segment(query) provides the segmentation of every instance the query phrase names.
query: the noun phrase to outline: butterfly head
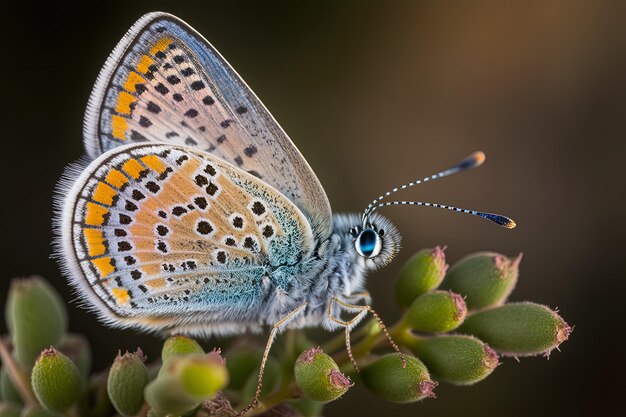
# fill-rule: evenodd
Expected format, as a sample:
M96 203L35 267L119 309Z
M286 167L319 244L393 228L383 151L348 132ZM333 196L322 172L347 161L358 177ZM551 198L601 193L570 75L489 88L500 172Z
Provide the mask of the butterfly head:
M443 204L414 201L382 201L397 192L425 182L449 176L481 165L486 158L483 152L475 152L453 166L436 174L428 176L394 188L378 197L370 203L363 213L357 225L352 226L349 230L356 253L365 260L365 264L375 267L379 267L388 263L397 252L399 248L400 236L397 230L390 221L376 213L377 209L388 206L397 205L408 205L434 207L476 216L490 220L506 228L513 229L516 225L512 219L502 215L460 208Z
M365 265L372 269L377 269L389 263L398 252L400 247L400 235L396 227L386 218L377 214L373 214L366 223L356 222L357 224L349 228L349 233L353 247L358 257L364 261Z

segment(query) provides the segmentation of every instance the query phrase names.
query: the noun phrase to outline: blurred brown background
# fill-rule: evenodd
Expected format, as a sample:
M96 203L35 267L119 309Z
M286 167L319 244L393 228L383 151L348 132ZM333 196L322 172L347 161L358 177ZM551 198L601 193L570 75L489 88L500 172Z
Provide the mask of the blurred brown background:
M519 227L511 232L480 220L431 209L402 207L385 210L404 235L403 250L398 260L368 280L376 308L389 323L399 316L391 300L394 277L404 260L420 248L446 243L450 263L472 250L495 250L511 255L524 251L520 280L512 300L531 300L558 307L567 321L577 326L570 340L549 358L523 359L519 364L509 359L489 378L474 387L439 386L437 399L407 406L394 406L377 399L360 386L326 409L325 415L485 415L618 415L626 382L624 351L617 342L623 315L624 265L624 173L626 114L626 2L593 1L462 2L354 1L167 2L127 1L85 2L82 8L69 8L53 1L43 8L27 3L3 7L1 79L2 173L3 178L0 299L2 309L10 277L39 273L51 280L69 302L73 298L50 255L52 190L65 165L81 155L82 113L97 73L115 44L138 17L152 10L170 11L187 21L217 47L268 106L316 171L336 211L360 211L371 199L392 186L445 167L478 148L489 155L484 168L408 191L401 196L500 212L514 217ZM97 366L103 368L120 348L131 349L140 344L153 359L158 353L157 339L105 328L71 302L71 330L86 333L93 345Z

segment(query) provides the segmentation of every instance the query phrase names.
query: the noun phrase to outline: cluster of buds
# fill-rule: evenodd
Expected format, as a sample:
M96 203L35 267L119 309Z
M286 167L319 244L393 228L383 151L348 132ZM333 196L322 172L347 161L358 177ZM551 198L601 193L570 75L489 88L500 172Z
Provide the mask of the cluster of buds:
M399 321L386 329L374 318L354 332L351 356L344 349L344 334L319 345L308 339L303 331L288 331L267 358L259 406L248 413L257 416L277 406L274 413L312 417L320 415L325 404L340 398L356 384L365 387L384 401L407 403L435 397L435 389L440 382L458 385L471 385L489 376L499 364L501 356L521 357L548 354L568 338L571 328L556 312L545 306L529 302L506 303L518 280L521 256L509 257L490 252L473 253L448 268L443 249L437 248L419 251L402 268L396 287L396 301L403 314ZM218 349L207 352L197 341L183 336L173 336L164 341L160 358L146 358L142 351L118 353L109 369L91 374L91 350L85 338L68 332L67 313L62 299L46 281L38 277L13 280L8 296L5 319L10 334L0 339L0 417L34 417L183 416L187 417L234 416L250 402L257 392L257 378L263 354L262 344L251 343L246 337L233 341L223 358ZM400 352L391 352L392 344L387 336L391 336Z

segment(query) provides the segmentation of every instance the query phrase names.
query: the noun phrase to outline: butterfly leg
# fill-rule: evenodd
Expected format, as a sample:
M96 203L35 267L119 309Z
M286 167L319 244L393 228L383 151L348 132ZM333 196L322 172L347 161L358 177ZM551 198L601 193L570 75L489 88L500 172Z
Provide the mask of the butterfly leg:
M262 382L264 371L270 350L273 344L274 339L284 326L300 312L304 310L308 303L306 302L297 307L288 314L273 326L266 344L261 363L257 383L255 394L253 400L244 409L239 412L238 416L242 416L257 406L262 387Z
M357 304L363 301L365 305L366 304L370 304L371 302L371 294L367 291L363 291L361 292L353 293L347 296L344 296L344 300L352 304Z
M378 322L383 332L393 348L401 357L403 369L406 365L406 358L389 334L387 329L381 318L371 306L367 305L357 305L347 303L337 298L333 297L330 301L327 313L331 320L345 327L345 333L346 347L350 360L358 373L359 369L351 351L350 336L350 332L353 327L361 321L368 312L371 313ZM343 321L337 318L332 315L332 306L335 302L348 311L361 311L354 318L348 321Z

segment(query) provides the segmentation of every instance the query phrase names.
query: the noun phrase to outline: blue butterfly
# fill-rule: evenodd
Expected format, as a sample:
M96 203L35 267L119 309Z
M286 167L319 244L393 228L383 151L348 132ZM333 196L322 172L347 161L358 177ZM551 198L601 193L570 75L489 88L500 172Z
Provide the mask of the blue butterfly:
M400 234L394 225L375 210L388 205L407 204L439 207L484 217L510 229L516 224L507 217L437 204L407 201L384 201L392 194L425 181L438 179L482 164L485 155L478 151L446 171L400 186L374 200L362 213L333 215L325 191L305 159L257 97L215 49L203 37L180 19L165 13L150 13L139 19L117 45L99 75L89 101L84 124L84 143L90 163L70 169L57 196L60 202L57 245L62 268L81 298L104 322L117 327L131 327L164 334L182 333L202 336L260 331L263 325L273 326L261 365L257 395L245 412L257 404L265 361L276 334L286 327L323 326L326 330L345 329L347 342L350 330L370 311L370 298L365 289L365 274L389 263L399 250ZM351 320L340 319L342 311L356 313Z

